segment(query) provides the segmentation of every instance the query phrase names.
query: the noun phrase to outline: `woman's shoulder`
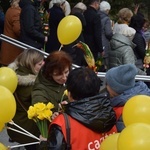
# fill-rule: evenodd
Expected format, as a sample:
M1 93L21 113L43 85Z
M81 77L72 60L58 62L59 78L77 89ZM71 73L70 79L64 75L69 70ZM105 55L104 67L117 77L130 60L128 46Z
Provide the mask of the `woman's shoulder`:
M5 18L8 18L9 16L12 17L18 14L19 16L21 12L20 6L19 8L15 8L9 7L11 8L8 8L7 12L6 10Z
M19 7L11 7L8 9L8 13L13 13L11 14L20 13L21 12L21 8Z

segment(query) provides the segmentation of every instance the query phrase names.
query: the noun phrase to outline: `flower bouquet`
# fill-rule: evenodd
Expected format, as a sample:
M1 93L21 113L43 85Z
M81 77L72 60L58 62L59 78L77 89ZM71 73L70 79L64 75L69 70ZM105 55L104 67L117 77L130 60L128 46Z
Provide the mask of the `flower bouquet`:
M143 63L144 71L146 71L150 66L149 67L150 63L150 49L147 49L146 52L144 59L144 65Z
M49 29L50 31L49 26L49 14L46 10L43 15L43 31L45 36L48 36L49 34Z
M104 69L104 62L102 61L104 61L102 56L99 56L95 63L96 67L96 71L103 71Z
M42 28L43 33L46 37L49 36L50 29L49 26L49 17L50 15L48 11L46 10L45 9L43 5L42 4L39 8L39 12L41 20ZM45 50L45 44L47 43L44 43L44 52Z
M73 45L79 48L83 51L85 60L89 68L93 70L94 71L96 71L97 68L95 64L95 60L93 54L90 49L88 45L85 43L81 41L80 41L75 45Z
M33 119L36 123L41 133L42 137L47 138L48 136L48 122L51 122L52 111L50 110L55 107L54 106L53 104L49 102L47 105L43 103L37 103L33 105L35 106L30 106L28 112L27 110L28 116L29 119Z

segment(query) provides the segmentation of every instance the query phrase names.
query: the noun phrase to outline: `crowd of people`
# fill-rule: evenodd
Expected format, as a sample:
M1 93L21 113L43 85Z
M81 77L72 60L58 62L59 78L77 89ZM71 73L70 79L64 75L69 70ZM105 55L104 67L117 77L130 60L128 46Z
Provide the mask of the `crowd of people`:
M1 33L12 38L39 49L44 50L48 53L58 50L61 46L60 42L57 35L57 29L58 25L63 18L68 15L74 15L79 18L82 24L82 31L78 39L72 43L63 46L62 50L68 53L72 58L74 64L81 66L85 66L87 65L84 60L84 53L74 46L76 44L80 41L85 42L89 47L93 54L95 61L100 57L103 57L103 61L105 68L104 72L115 66L119 66L120 64L124 64L131 63L136 65L139 69L143 70L143 63L146 49L148 44L149 38L148 30L150 25L148 19L140 12L138 7L134 10L127 8L123 8L119 10L115 19L115 24L110 17L111 5L106 1L90 0L85 4L82 2L76 3L73 7L65 0L50 0L52 1L44 0L39 1L35 0L12 0L9 8L6 12L2 19L4 27L1 27ZM7 65L13 61L22 51L21 49L13 45L6 42L2 41L0 56L0 61L1 65ZM42 11L48 13L49 15L47 22L50 30L48 34L43 33L43 26L40 14L38 10L40 9L42 4ZM139 74L145 74L139 70ZM123 52L122 49L127 49ZM4 23L4 17L6 18ZM13 51L13 54L10 52Z
M17 108L13 121L23 128L41 139L40 144L31 145L25 146L26 150L36 150L71 149L75 150L92 149L98 150L103 139L110 134L122 131L125 127L122 118L122 111L125 104L131 97L139 94L150 96L149 84L142 81L135 81L135 75L149 75L150 70L149 68L145 71L143 66L146 49L150 38L148 35L149 22L141 12L137 11L135 12L128 8L122 8L118 10L117 19L113 26L110 15L111 6L107 1L93 0L88 0L87 5L82 2L77 3L71 8L70 4L65 0L51 0L46 11L49 14L48 23L50 30L49 34L44 34L40 16L38 9L42 3L47 2L46 0L39 1L35 0L12 0L11 5L3 16L0 13L0 23L3 18L3 25L1 33L14 39L22 42L43 51L44 49L49 55L45 58L41 52L30 48L25 50L4 41L1 42L0 57L0 65L7 66L15 71L18 78L18 86L13 94L16 100ZM53 112L52 121L49 126L48 138L43 138L34 121L28 119L27 111L31 105L42 102L46 104L50 102L54 105ZM75 15L81 22L82 26L82 30L78 38L73 42L60 48L61 44L57 36L57 28L61 20L68 15ZM80 49L74 46L80 41L85 42L89 47L96 61L99 57L103 57L104 69L106 72L105 80L106 84L104 89L101 90L102 81L92 69L88 68L84 58L84 53ZM35 140L15 132L8 129L7 132L12 142L14 141L23 144L36 141ZM68 133L66 133L66 128L64 114L66 114L70 126L69 133L70 140L68 144ZM72 69L72 64L77 64L79 68ZM61 99L65 90L69 93ZM57 111L63 106L64 113ZM95 140L99 141L99 147L94 144Z

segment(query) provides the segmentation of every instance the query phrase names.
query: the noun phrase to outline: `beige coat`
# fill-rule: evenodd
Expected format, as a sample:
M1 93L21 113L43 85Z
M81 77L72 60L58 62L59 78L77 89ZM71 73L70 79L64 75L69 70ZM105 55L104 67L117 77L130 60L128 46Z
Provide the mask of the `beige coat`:
M21 8L19 7L13 8L15 7L9 7L5 15L4 30L4 35L5 35L17 40L19 39L20 31L20 18ZM4 65L7 65L14 61L15 58L21 53L23 49L22 49L7 42L2 41L1 49L0 54L0 63Z

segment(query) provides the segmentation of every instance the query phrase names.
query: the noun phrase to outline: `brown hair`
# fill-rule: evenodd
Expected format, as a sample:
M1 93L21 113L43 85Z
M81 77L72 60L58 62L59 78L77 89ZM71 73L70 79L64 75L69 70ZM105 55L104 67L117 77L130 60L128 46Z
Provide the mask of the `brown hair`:
M34 74L37 74L35 70L34 69L34 68L36 64L44 59L44 55L40 52L33 49L29 49L25 50L17 57L15 61L18 65L23 66L24 66L30 70L32 70L30 71Z
M58 75L61 75L65 68L68 67L69 67L69 70L71 70L72 62L72 60L70 56L66 52L62 51L56 51L54 52L53 52L46 58L45 63L43 67L43 75L44 75L46 79L52 79L52 74L53 76L54 71L56 71Z
M133 12L128 8L122 8L118 13L118 23L120 24L125 23L129 23L131 19L132 15L133 17Z

